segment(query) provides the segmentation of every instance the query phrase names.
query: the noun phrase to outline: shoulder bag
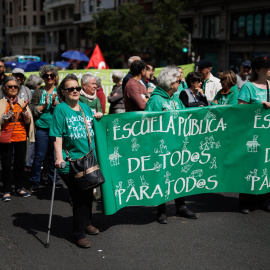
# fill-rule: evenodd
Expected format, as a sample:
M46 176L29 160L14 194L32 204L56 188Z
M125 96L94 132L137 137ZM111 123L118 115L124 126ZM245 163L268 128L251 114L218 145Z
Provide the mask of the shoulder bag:
M81 158L75 159L76 160L72 160L70 159L68 151L67 151L64 146L64 149L67 155L67 159L70 163L70 166L73 173L74 173L76 184L79 190L82 191L87 189L96 187L100 185L105 182L105 179L100 169L100 167L94 155L90 134L87 122L82 108L80 106L80 109L82 113L87 132L89 144L91 149L86 155Z

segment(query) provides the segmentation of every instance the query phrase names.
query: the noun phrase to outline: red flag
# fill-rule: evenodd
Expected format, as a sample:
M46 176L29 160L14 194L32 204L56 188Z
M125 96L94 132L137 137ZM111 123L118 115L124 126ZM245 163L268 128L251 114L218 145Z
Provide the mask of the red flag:
M108 65L106 63L102 53L98 45L98 43L95 48L88 64L86 69L88 69L90 67L94 67L96 69L109 69Z

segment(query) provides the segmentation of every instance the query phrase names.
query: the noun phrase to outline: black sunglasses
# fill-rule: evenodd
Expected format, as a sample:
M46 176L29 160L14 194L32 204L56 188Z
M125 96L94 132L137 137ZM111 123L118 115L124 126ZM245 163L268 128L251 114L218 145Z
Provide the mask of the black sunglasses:
M53 74L45 74L44 73L43 78L47 78L47 80L50 76L53 80L56 76L56 75L52 73Z
M75 90L79 92L81 89L81 87L79 86L77 87L72 87L64 89L62 90L65 90L69 92L73 92Z

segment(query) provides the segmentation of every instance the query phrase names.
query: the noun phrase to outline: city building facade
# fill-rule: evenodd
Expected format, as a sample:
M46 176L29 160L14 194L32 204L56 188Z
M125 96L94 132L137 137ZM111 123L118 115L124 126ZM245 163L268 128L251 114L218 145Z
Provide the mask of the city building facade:
M251 60L256 57L261 55L270 56L270 1L264 0L257 0L256 2L249 0L242 1L232 0L207 0L203 1L199 0L191 0L180 16L180 20L187 25L188 30L191 34L192 47L191 51L195 52L196 59L198 57L212 60L214 64L214 73L226 69L239 67L245 59Z
M36 55L40 56L43 61L45 58L45 15L43 9L44 0L5 0L5 23L6 55Z

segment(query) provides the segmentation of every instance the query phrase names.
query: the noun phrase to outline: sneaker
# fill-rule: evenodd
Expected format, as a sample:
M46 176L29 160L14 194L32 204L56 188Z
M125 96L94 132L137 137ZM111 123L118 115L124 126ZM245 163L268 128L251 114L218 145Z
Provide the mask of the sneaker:
M36 193L40 191L39 186L40 185L35 184L31 186L30 187L29 189L31 193Z
M8 192L4 193L4 194L2 198L3 203L4 202L7 202L11 200L11 197L9 192Z
M98 196L100 195L96 192L93 193L93 198L95 202L97 202L101 201L101 196Z
M22 197L24 197L25 198L30 196L30 194L26 192L22 189L18 189L20 190L15 191L15 195Z
M86 233L90 234L91 235L97 235L99 232L99 230L92 225L88 225L85 229Z
M240 213L245 214L250 214L250 210L247 208L242 208L244 209L240 209Z
M176 212L176 215L181 216L179 217L184 217L190 219L197 219L198 217L199 216L195 213L194 213L185 206L180 207Z
M79 246L81 248L90 248L91 246L91 245L90 241L86 238L80 238L82 239L78 239L76 242L77 246Z
M159 222L161 224L167 224L168 223L166 214L164 213L160 215L157 217L157 222Z

